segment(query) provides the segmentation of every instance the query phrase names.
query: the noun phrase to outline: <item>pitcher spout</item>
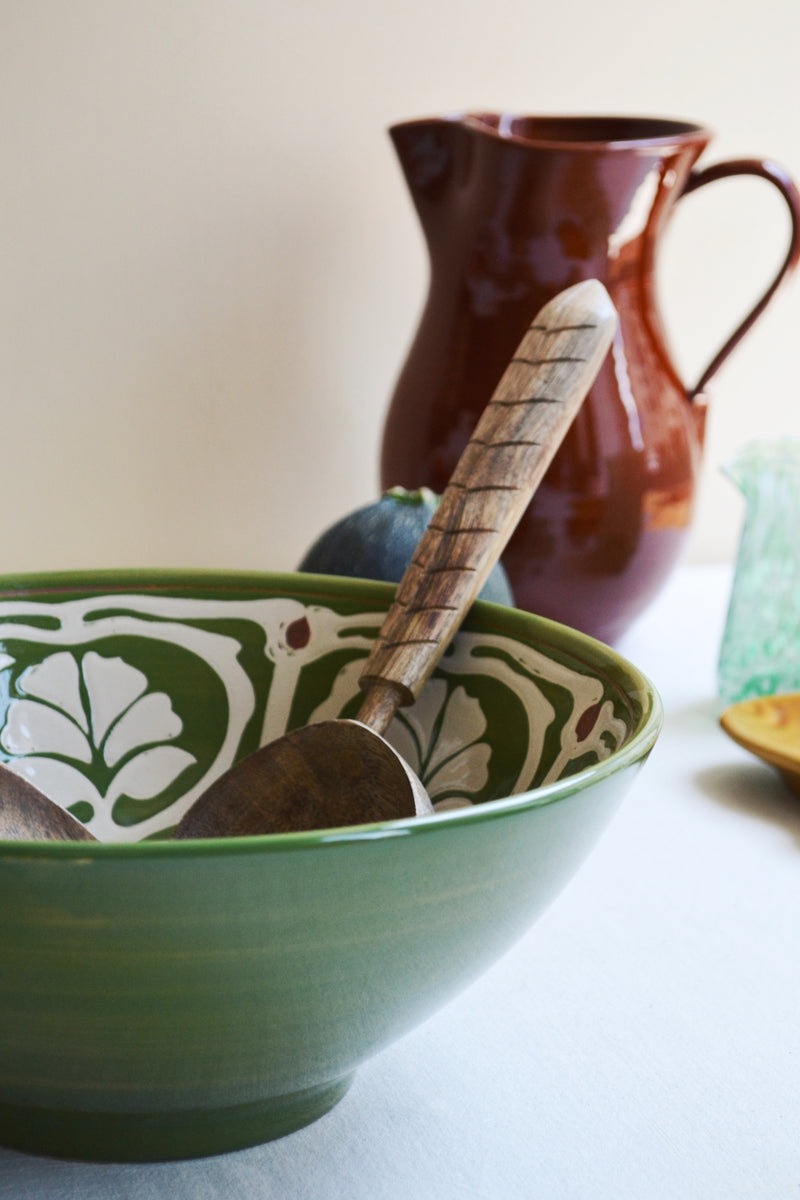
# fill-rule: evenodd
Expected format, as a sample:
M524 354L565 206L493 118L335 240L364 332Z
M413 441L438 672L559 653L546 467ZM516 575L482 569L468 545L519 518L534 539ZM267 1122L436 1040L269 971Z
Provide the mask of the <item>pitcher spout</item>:
M423 227L427 231L429 222L448 200L451 192L469 170L471 143L462 118L456 115L452 117L434 117L408 121L391 126L388 131L393 144L411 196Z

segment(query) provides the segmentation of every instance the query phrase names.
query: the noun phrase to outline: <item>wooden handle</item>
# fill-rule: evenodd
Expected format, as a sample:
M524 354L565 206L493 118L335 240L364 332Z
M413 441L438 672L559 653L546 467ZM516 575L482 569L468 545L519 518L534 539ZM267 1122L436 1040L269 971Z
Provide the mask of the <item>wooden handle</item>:
M540 310L499 383L459 461L437 509L402 580L359 682L367 694L358 719L380 733L387 727L397 708L413 703L500 556L576 414L608 350L617 322L615 309L603 285L592 279L564 291Z

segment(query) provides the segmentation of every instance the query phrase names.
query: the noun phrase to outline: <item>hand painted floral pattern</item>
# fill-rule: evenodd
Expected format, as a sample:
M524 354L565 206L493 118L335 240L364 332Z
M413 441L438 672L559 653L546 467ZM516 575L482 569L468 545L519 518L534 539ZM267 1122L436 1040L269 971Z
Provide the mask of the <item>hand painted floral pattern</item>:
M254 595L248 586L215 595L193 595L177 580L166 595L158 588L66 594L62 586L27 598L12 593L0 599L0 758L85 822L100 841L129 841L167 834L198 795L239 758L298 724L357 714L360 701L359 676L381 622L381 612L339 608L289 595ZM626 739L632 726L632 703L613 682L547 646L527 645L501 633L462 631L414 705L398 714L387 736L425 782L437 810L475 804L538 787L606 758Z
M422 696L408 713L401 712L396 719L390 734L390 742L423 781L437 811L469 806L487 783L491 749L485 739L487 724L480 702L468 696L462 685L451 690L443 679L435 679L429 682Z
M148 691L148 680L142 672L119 657L107 657L90 650L81 656L67 651L56 652L24 671L17 682L19 697L10 702L0 737L0 748L14 758L10 764L66 807L79 806L82 818L109 815L117 798L124 795L136 800L148 800L160 793L197 760L187 751L171 743L181 734L182 724L165 692ZM103 791L93 779L107 781Z

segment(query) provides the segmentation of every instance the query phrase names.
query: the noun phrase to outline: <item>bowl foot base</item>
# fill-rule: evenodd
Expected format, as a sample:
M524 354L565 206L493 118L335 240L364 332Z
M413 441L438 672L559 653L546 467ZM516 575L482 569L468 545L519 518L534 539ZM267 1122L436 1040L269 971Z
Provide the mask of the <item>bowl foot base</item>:
M135 1162L164 1161L211 1156L251 1147L289 1134L322 1117L344 1097L354 1076L350 1075L336 1081L283 1096L227 1108L147 1113L87 1112L42 1108L0 1103L0 1146L55 1158L100 1162Z

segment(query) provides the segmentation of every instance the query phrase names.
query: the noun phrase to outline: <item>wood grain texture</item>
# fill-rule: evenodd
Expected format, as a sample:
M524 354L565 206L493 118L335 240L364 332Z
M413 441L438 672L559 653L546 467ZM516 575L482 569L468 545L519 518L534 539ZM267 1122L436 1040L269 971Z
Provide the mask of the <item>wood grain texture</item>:
M402 760L377 734L353 721L335 720L302 727L261 748L229 769L191 806L174 833L175 839L272 834L341 827L418 815L431 809L429 801L422 807Z
M591 279L560 293L537 315L501 379L455 469L438 508L401 583L381 632L359 680L367 694L358 719L380 731L387 727L391 709L414 702L515 529L574 418L610 346L617 323L616 311L603 285Z
M0 840L49 840L95 842L95 838L82 824L31 784L4 765L0 765Z

